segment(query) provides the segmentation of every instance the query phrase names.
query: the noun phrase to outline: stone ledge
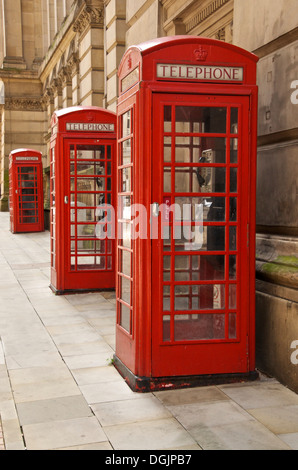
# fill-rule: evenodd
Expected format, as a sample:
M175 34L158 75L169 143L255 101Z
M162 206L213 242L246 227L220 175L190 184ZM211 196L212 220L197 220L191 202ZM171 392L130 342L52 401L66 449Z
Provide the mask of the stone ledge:
M270 235L258 234L256 238L256 275L257 279L293 289L298 289L298 238L292 237L281 237Z

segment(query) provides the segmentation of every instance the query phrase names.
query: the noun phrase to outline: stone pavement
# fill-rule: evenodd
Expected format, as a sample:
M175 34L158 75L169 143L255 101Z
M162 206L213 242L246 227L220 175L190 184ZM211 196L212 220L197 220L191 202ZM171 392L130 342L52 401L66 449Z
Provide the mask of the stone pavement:
M133 392L111 364L114 351L115 302L113 293L96 293L55 296L49 288L49 233L13 234L9 232L8 214L0 212L0 423L2 422L5 450L52 450L57 449L92 450L193 450L230 449L267 450L298 449L298 396L275 380L263 377L257 382L194 388L141 394ZM0 450L3 444L0 428Z

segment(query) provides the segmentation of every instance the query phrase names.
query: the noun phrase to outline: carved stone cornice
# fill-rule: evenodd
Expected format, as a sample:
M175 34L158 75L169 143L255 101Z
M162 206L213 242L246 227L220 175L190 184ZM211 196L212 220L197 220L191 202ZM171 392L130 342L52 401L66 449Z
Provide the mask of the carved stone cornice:
M71 77L72 68L68 63L67 65L62 67L61 71L59 73L59 79L61 80L62 86L64 86L71 83L72 75Z
M88 27L99 28L104 28L104 6L102 5L97 7L92 5L87 5L85 4L82 10L79 14L77 19L75 21L73 26L73 30L81 35Z
M71 76L75 76L74 75L79 72L79 58L77 50L76 52L73 52L68 59L67 64L68 69Z
M216 12L218 10L226 4L230 2L230 0L213 0L206 7L201 10L188 21L185 26L186 26L186 33L188 33L199 24L201 23Z
M27 111L44 111L44 102L42 98L16 98L6 97L5 100L5 110L11 110L16 111L14 110Z
M46 106L54 102L54 95L52 87L47 87L44 92L43 99L44 100L42 100L45 106Z

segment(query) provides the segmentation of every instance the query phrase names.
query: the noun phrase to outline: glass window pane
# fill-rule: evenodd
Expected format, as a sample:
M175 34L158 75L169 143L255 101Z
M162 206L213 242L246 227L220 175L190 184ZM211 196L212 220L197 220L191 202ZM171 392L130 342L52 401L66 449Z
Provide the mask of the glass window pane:
M175 162L184 162L199 163L200 157L200 149L201 151L200 138L198 137L194 137L180 136L175 138Z
M170 311L170 286L164 286L163 289L163 310L166 311Z
M122 273L130 277L132 276L131 265L131 252L126 250L119 250L120 256L120 263L121 263L119 268Z
M130 326L131 310L125 305L121 303L120 304L120 324L129 334L130 332Z
M229 279L234 280L236 279L237 275L237 270L236 272L237 267L236 260L236 255L230 255L229 258Z
M211 226L205 227L207 226L201 227L202 226L191 227L191 231L186 230L188 227L176 226L174 234L175 246L175 251L207 251L225 251L225 227Z
M175 311L184 310L212 309L218 310L224 308L224 286L219 284L220 285L200 285L199 286L183 285L175 286Z
M126 165L131 163L132 162L131 145L131 139L128 139L121 143L122 147L122 159L121 164Z
M171 192L171 168L169 167L164 167L164 192Z
M236 284L230 284L229 287L229 308L232 309L236 309L237 305L237 300L236 296L237 286Z
M176 167L175 172L175 191L177 192L212 193L224 193L226 190L226 169L221 167L188 167Z
M227 112L226 108L218 107L208 107L176 106L176 132L189 132L216 133L226 133L226 122Z
M120 186L119 189L120 192L131 192L132 188L132 182L131 177L132 169L131 167L127 167L120 170L119 183Z
M237 318L236 313L230 313L229 316L229 339L235 339L237 336Z
M130 110L123 114L122 119L122 137L125 137L131 134L132 132L132 110Z
M204 340L225 339L225 315L219 314L205 314L203 315L175 315L174 320L174 336L176 341L191 340Z
M237 168L231 168L230 171L230 192L232 193L236 193L237 191Z
M164 132L171 132L171 120L172 110L171 106L165 106L164 109Z
M131 292L131 282L130 280L126 278L121 276L120 279L121 288L120 293L120 298L126 302L128 304L132 303L131 302L130 298Z
M164 161L166 162L170 162L171 160L171 137L166 137L168 136L164 137Z
M237 163L238 161L238 138L234 138L230 140L230 162L233 163Z
M163 280L166 281L170 281L171 279L171 256L163 256Z
M77 159L86 159L90 160L97 159L104 159L105 157L105 148L104 146L94 145L77 145Z
M170 341L170 319L171 319L170 315L164 315L163 318L163 341Z
M231 133L236 134L238 133L238 108L231 108L231 127L230 129Z

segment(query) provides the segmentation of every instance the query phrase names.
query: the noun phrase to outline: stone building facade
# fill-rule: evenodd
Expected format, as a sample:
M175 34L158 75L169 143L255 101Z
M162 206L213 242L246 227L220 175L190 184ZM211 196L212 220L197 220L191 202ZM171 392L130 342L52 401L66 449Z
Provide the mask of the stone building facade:
M35 148L43 153L45 177L45 207L49 204L47 187L49 160L50 120L54 110L75 105L95 105L116 111L118 91L117 84L117 69L124 52L128 46L158 37L185 34L209 37L236 44L258 55L259 114L258 135L257 226L257 366L298 391L298 370L296 350L298 346L298 130L298 33L297 0L203 0L0 0L0 210L7 210L8 188L8 156L11 150L22 147Z

